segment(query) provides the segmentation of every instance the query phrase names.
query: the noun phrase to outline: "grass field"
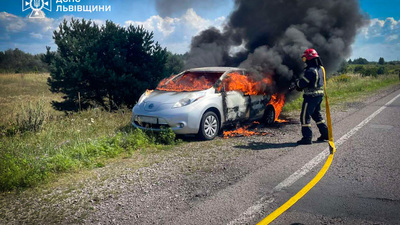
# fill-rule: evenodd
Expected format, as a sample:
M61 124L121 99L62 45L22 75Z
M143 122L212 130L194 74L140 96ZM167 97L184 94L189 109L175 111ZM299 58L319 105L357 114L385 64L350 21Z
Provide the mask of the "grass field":
M121 109L116 112L108 112L95 108L76 113L68 114L54 110L51 106L51 100L61 100L61 96L50 92L46 83L48 74L0 74L0 191L7 191L34 186L57 177L61 173L78 171L84 169L104 166L110 158L119 157L131 157L138 153L155 152L166 149L175 144L175 136L172 132L167 130L158 134L146 133L131 128L130 123L131 114L130 109ZM387 75L376 78L353 75L342 75L330 79L328 84L330 99L333 105L345 101L349 101L367 95L379 89L400 83L397 75ZM284 111L300 110L302 98L300 98L286 105Z
M100 167L104 165L107 159L123 155L132 155L137 149L152 148L165 148L165 144L174 144L175 136L172 132L166 131L159 134L148 134L131 128L130 123L131 111L126 108L112 113L96 108L83 111L78 113L68 114L54 110L51 106L51 100L60 100L60 96L49 91L46 82L48 74L6 74L0 76L0 97L1 101L0 122L0 191L4 191L33 186L39 183L45 182L59 173L74 171L85 168Z

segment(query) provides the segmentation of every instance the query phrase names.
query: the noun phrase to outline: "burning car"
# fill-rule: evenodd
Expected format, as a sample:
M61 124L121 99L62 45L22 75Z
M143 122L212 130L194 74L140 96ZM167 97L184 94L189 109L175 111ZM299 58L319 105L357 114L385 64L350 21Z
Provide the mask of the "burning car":
M270 79L266 78L256 81L249 76L249 72L244 69L228 67L206 67L191 69L184 71L177 75L174 75L161 81L155 90L147 90L140 98L132 110L132 123L135 127L157 131L163 127L170 128L177 134L197 134L201 139L208 140L214 139L223 127L227 125L245 121L252 121L259 120L265 123L270 124L276 120L284 101L284 95L270 95L263 92L264 86L270 84ZM276 110L276 105L280 105L278 110Z

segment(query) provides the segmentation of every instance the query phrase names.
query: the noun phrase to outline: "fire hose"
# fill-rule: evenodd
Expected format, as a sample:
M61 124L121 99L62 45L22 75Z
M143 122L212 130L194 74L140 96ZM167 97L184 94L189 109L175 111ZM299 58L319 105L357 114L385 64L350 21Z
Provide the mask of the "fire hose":
M333 160L334 154L336 150L334 143L332 129L330 110L327 92L326 85L326 75L325 68L321 67L323 72L324 78L324 89L326 108L327 125L328 127L329 147L330 153L325 163L321 169L316 176L297 193L281 206L262 220L256 225L263 225L271 223L273 221L288 209L292 206L299 200L319 182L325 174L329 168Z

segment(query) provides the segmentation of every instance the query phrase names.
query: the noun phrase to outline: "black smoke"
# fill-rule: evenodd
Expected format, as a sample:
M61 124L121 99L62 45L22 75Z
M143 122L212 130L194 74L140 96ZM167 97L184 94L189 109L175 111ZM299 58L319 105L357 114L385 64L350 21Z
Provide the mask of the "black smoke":
M230 15L222 31L212 28L203 31L192 39L191 46L186 63L187 68L207 66L237 66L254 70L263 76L267 74L272 75L277 85L277 90L285 90L293 78L299 77L303 71L304 65L300 58L305 49L312 48L317 50L328 72L334 71L342 61L351 54L351 46L359 29L366 24L367 18L360 10L358 0L326 0L322 1L302 0L236 0L234 10Z

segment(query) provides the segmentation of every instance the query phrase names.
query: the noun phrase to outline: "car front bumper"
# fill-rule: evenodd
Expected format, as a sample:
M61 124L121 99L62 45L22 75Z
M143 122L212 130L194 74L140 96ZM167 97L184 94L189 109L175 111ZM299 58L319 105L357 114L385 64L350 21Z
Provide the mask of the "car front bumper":
M199 129L200 122L202 114L202 110L198 110L195 106L196 104L186 106L177 108L173 108L173 104L163 104L160 110L155 111L151 112L144 110L143 104L137 104L132 110L132 117L131 122L133 126L145 130L160 131L162 127L166 128L170 128L177 134L197 134Z

